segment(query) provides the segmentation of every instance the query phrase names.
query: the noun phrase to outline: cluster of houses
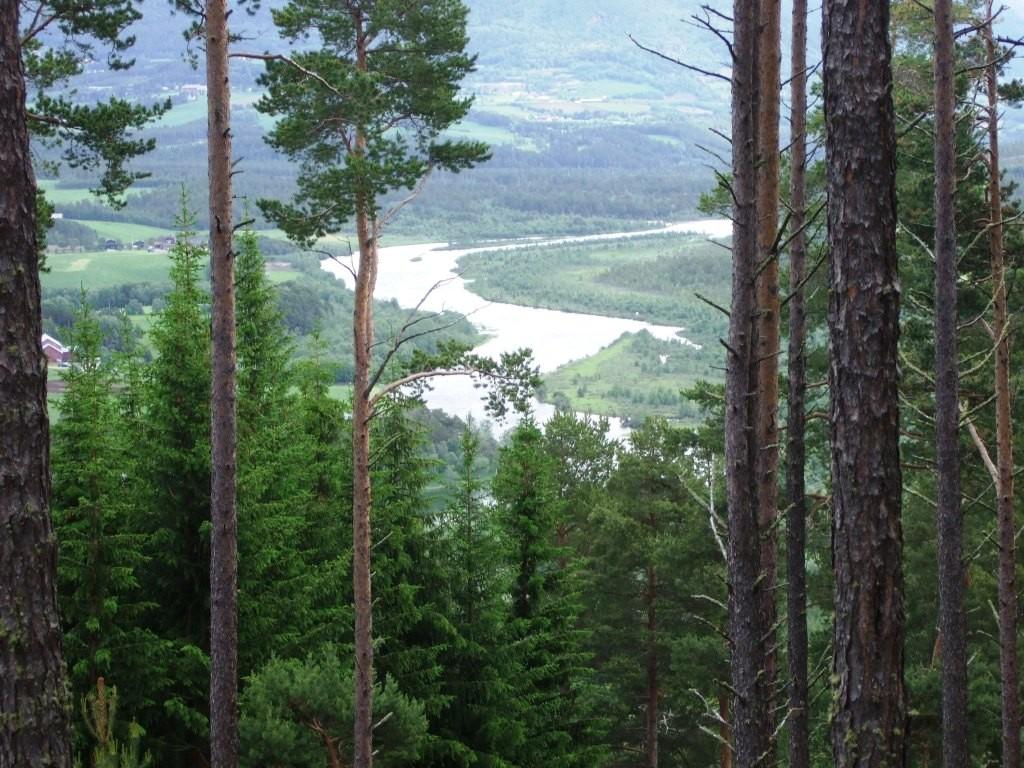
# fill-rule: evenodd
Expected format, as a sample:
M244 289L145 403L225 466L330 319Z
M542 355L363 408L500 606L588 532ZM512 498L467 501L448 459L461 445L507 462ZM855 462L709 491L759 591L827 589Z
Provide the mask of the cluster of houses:
M126 249L125 245L119 241L111 239L104 240L104 249L108 251L127 250L144 250L148 252L163 251L168 251L174 247L177 238L173 234L147 240L135 240L128 244Z
M100 242L103 250L109 252L127 250L135 250L151 252L162 252L169 251L175 244L176 238L173 234L160 237L143 240L137 240L126 243L116 239L108 238ZM47 250L54 253L72 253L85 252L92 249L82 245L56 245L48 244Z

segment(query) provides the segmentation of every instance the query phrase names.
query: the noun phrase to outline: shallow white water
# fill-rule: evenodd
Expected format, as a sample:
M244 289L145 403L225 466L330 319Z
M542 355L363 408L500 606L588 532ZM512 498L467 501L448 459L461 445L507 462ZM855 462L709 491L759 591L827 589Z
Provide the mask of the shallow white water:
M679 339L682 344L689 344L683 328L655 325L637 320L543 309L487 301L471 291L472 283L456 275L458 259L469 253L500 250L515 250L539 244L557 244L617 240L649 234L688 233L716 239L730 237L732 224L726 220L707 219L679 223L646 231L544 239L531 239L510 244L461 250L442 250L448 245L441 243L386 247L380 250L380 267L375 297L380 300L394 300L405 309L419 306L424 311L450 311L463 314L489 338L476 349L480 354L494 356L524 347L530 348L542 373L552 371L569 362L592 355L625 333L646 330L661 339ZM425 398L427 405L463 418L471 415L479 423L486 419L483 402L472 382L461 377L439 378ZM352 276L344 266L331 259L321 261L321 267L352 287ZM534 410L540 422L550 417L555 409L551 405L535 402ZM616 437L626 433L618 419L612 419L612 432ZM379 326L377 334L383 338L389 329Z

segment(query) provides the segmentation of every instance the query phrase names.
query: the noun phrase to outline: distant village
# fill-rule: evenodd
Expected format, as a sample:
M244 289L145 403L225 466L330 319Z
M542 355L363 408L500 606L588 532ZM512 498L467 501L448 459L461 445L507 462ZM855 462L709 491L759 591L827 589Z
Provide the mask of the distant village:
M177 241L177 237L173 233L163 236L143 240L125 241L109 238L100 240L99 246L104 252L133 250L149 252L165 252L171 250ZM61 245L49 243L47 247L48 251L54 253L75 253L96 251L96 248L80 244ZM60 217L60 214L55 214L55 218Z

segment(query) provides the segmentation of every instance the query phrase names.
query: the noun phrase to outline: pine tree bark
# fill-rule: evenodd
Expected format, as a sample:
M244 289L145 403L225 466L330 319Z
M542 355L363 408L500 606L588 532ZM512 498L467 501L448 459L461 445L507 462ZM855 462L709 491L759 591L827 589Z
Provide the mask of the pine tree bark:
M238 763L237 573L236 436L236 347L234 258L233 241L232 148L230 126L231 105L228 51L228 10L226 0L207 0L205 18L208 112L208 157L212 310L211 465L211 572L210 744L212 768L234 768Z
M935 44L934 74L935 78L935 236L936 428L939 601L939 629L942 639L941 673L942 691L943 765L947 768L965 768L969 762L967 738L967 648L964 594L963 527L961 509L959 438L959 393L957 343L957 313L955 203L956 178L954 133L955 115L952 0L934 0Z
M903 650L904 627L898 389L899 286L896 248L895 139L888 4L850 0L825 0L823 11L824 100L827 140L828 239L831 253L829 311L833 512L833 563L835 579L834 680L832 744L836 768L905 766L907 716Z
M788 360L788 414L786 460L787 544L787 652L789 675L788 695L789 713L788 763L790 768L809 768L808 653L806 566L806 494L805 490L806 374L805 346L806 338L806 310L803 284L806 268L806 238L804 232L806 214L807 0L794 0L792 12L791 75L790 229L791 233L789 258L790 276Z
M371 372L374 329L372 305L378 266L376 227L368 201L363 196L356 200L356 223L359 252L359 263L356 277L353 317L354 363L352 441L353 451L353 574L355 625L355 677L354 768L371 768L373 761L373 643L371 566L372 538L371 519L372 497L370 462ZM356 32L356 68L363 73L367 68L367 43L361 11L353 10ZM361 129L356 130L356 155L366 152L366 139Z
M990 239L994 308L993 336L996 345L995 370L997 468L998 588L999 637L1002 708L1002 768L1020 768L1020 731L1019 668L1017 642L1018 598L1016 587L1016 563L1013 452L1010 377L1010 345L1005 277L1005 260L998 120L999 115L998 76L995 63L999 53L993 39L992 26L993 3L989 0L987 7L988 23L983 27L988 65L986 76L988 104Z
M355 361L353 407L353 577L355 612L355 768L370 768L372 764L373 656L371 565L372 537L371 526L370 423L372 415L370 399L371 355L373 338L372 300L377 268L377 245L366 209L362 207L356 214L360 256L355 289L355 303L353 319Z
M42 325L36 225L36 184L31 161L26 110L26 90L19 33L19 2L0 3L0 180L0 342L0 592L0 766L32 768L71 766L70 713L56 600L56 543L50 515L49 428L46 397L47 368L41 345Z
M781 39L781 5L779 0L759 0L760 40L758 44L759 103L757 137L757 254L758 260L755 282L756 306L756 342L753 362L757 376L755 428L756 455L755 466L757 511L761 553L761 578L757 588L764 647L764 667L759 679L760 695L764 700L764 728L770 739L773 733L777 674L775 589L777 566L777 545L779 432L778 427L780 327L779 268L778 254L780 78Z
M758 49L759 3L735 0L732 85L732 134L733 258L732 297L727 348L725 442L729 538L727 571L729 587L728 612L731 681L733 690L732 723L733 751L736 764L742 768L757 768L768 753L769 740L764 726L767 705L758 682L765 668L764 637L758 586L761 575L761 555L755 470L758 462L754 398L758 385L755 361L755 278L758 250L757 183L757 116L759 107Z

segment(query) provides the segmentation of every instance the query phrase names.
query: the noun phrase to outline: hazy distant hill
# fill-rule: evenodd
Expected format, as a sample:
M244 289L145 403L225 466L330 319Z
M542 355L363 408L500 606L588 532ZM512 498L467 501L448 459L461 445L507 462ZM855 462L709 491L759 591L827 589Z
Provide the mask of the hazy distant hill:
M724 116L729 103L726 83L702 77L640 51L627 38L628 33L648 44L707 68L727 72L724 47L713 36L681 21L699 10L699 2L660 0L638 3L633 0L524 0L469 0L471 49L479 55L478 70L466 86L479 94L479 111L493 110L517 119L571 119L593 115L627 121L669 118L704 123L709 116ZM142 4L144 17L132 30L138 41L133 51L137 64L132 73L107 73L99 67L91 70L87 88L126 90L139 97L202 79L184 60L184 44L180 32L187 20L171 13L164 0L145 0ZM273 3L266 3L254 17L236 12L233 24L248 38L239 49L282 51L287 47L277 37L269 16ZM235 68L236 87L249 87L263 67L255 63L238 61Z
M468 0L470 47L478 56L478 69L464 85L477 98L469 119L452 133L484 140L494 147L494 160L470 174L432 181L423 200L403 216L403 223L418 234L436 232L474 237L553 231L593 231L614 222L631 223L693 215L699 195L715 183L707 163L717 164L697 146L702 144L725 156L727 147L707 129L729 130L729 83L698 74L639 50L629 39L629 34L650 47L708 70L728 73L727 51L721 41L693 23L692 15L700 13L700 0ZM159 148L136 166L153 174L149 184L166 190L134 200L121 215L141 223L165 225L173 216L180 182L200 193L205 176L205 103L195 90L181 87L204 82L204 74L187 64L181 32L188 20L170 12L167 0L142 0L143 19L134 27L136 67L127 72L108 72L99 61L77 85L80 98L103 97L112 93L145 101L171 96L176 106L153 131ZM233 65L236 149L247 171L238 179L242 192L253 197L288 195L296 169L262 143L270 121L254 112L261 62L236 60ZM233 17L234 30L246 38L235 50L284 52L269 13L281 0L271 0L252 17L239 10ZM1005 122L1007 168L1016 176L1024 174L1024 121L1015 109ZM1005 34L1024 33L1024 0L1016 0L1002 22ZM817 60L819 14L810 19L810 60ZM83 206L69 213L85 219L112 215ZM89 180L65 171L66 183L82 185ZM788 52L783 53L783 77L787 77ZM788 26L788 2L782 10Z
M478 55L478 68L463 86L477 98L470 118L452 133L484 140L494 147L495 159L473 174L432 182L423 203L402 217L412 229L486 235L598 229L616 223L678 218L693 213L698 196L714 183L697 143L722 146L707 128L727 129L728 83L700 76L637 49L627 35L708 68L725 71L725 48L711 35L681 21L700 7L695 0L651 0L640 5L633 0L470 0L470 49ZM170 97L175 107L153 130L159 149L135 165L153 174L147 185L168 187L164 202L150 194L135 200L119 216L154 225L172 217L177 185L183 182L198 192L205 177L205 105L200 88L205 76L187 62L182 31L189 21L162 0L142 0L143 19L133 27L135 67L127 72L109 72L99 60L76 85L80 98L103 98L111 94L144 101ZM236 60L233 64L236 152L252 170L238 178L243 191L253 197L288 194L296 169L268 149L260 137L271 123L253 109L262 62ZM277 36L269 14L274 2L265 3L253 17L239 10L233 17L233 30L245 36L235 50L281 52L288 48ZM69 215L85 218L115 215L80 206L68 209ZM65 170L65 184L83 184L89 180Z
M649 102L655 113L678 103L718 115L725 114L730 100L726 83L702 77L637 49L627 37L631 34L646 45L710 70L728 73L726 48L711 34L683 22L699 10L699 2L671 0L606 0L597 3L584 0L534 0L512 3L495 0L471 0L471 36L473 48L480 53L478 80L521 79L531 89L542 93L560 89L581 98L613 100L628 97Z

